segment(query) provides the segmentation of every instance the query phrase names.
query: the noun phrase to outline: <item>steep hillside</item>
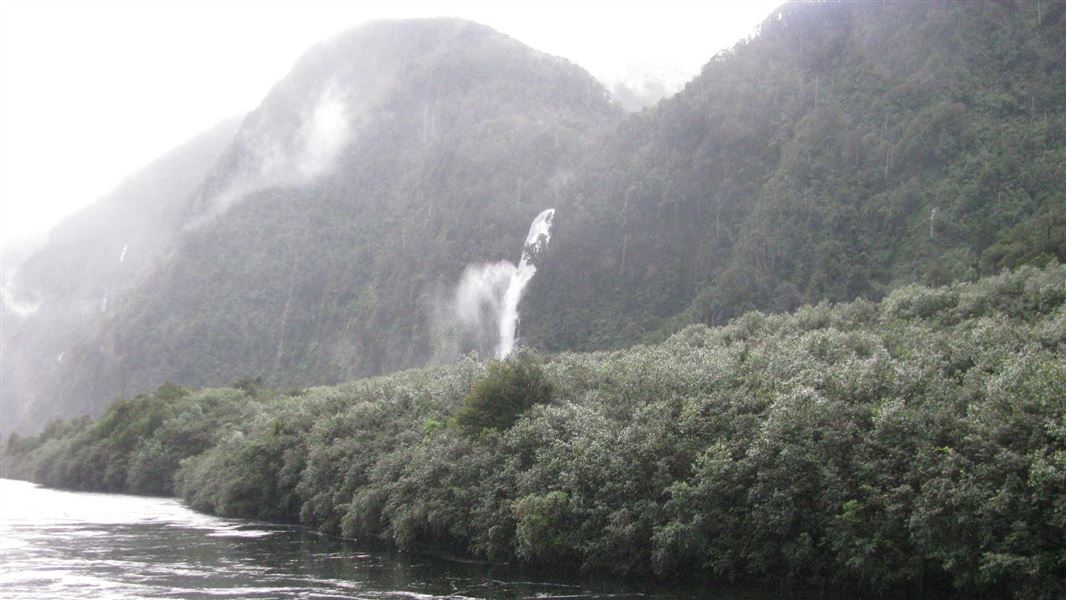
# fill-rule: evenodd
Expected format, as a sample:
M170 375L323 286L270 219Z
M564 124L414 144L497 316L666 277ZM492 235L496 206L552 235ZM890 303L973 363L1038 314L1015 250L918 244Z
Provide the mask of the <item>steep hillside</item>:
M153 389L166 380L192 386L227 384L248 376L280 388L333 382L453 359L472 349L484 356L494 333L459 318L457 286L468 266L519 258L530 221L544 209L556 208L552 244L535 258L538 269L521 308L520 344L551 350L614 348L663 337L691 322L719 324L752 308L779 312L821 300L877 299L900 285L968 280L1016 265L1066 261L1066 9L1063 3L796 3L773 14L754 37L713 59L680 94L625 118L601 85L574 64L538 52L488 28L460 20L385 21L364 25L311 49L247 119L176 216L181 232L166 242L165 257L81 339L50 367L40 396L68 411L97 413L113 398ZM119 235L99 250L117 258ZM90 288L82 296L101 303L101 289ZM39 425L56 411L41 409Z
M470 348L456 342L454 290L466 264L518 258L526 230L534 215L560 201L557 192L598 134L622 118L601 85L574 64L535 51L486 27L464 21L443 19L373 23L351 31L310 50L244 121L229 148L186 207L185 226L166 260L106 319L91 340L72 351L69 370L59 374L51 393L62 402L84 397L86 405L101 408L118 394L151 389L167 378L185 385L228 384L244 376L257 376L278 387L328 382L454 358Z
M54 417L70 415L69 409L84 410L85 404L68 404L61 406L53 402L50 387L77 344L82 343L101 319L112 313L125 294L158 259L181 226L190 195L194 192L230 142L240 121L235 118L224 121L149 164L91 206L64 220L51 232L46 243L5 278L2 338L2 430L36 426ZM112 395L122 392L116 387L109 390Z
M558 207L556 232L523 308L525 341L551 350L617 347L658 336L690 322L720 323L749 309L788 310L804 302L878 297L903 283L966 280L1010 266L1066 258L1066 12L1063 3L844 2L787 4L769 18L754 37L713 59L680 94L624 122L607 142L582 164Z

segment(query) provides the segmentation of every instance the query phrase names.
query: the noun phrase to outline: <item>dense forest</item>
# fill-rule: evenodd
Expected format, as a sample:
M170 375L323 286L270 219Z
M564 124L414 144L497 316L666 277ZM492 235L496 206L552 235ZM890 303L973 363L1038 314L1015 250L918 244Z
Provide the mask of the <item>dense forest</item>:
M467 265L517 259L529 220L546 208L557 208L552 244L543 254L521 309L520 345L545 352L614 349L662 340L692 323L720 325L748 310L785 313L805 303L879 300L898 286L969 281L1013 267L1066 261L1066 68L1066 3L1012 2L837 2L788 4L772 14L753 36L712 59L683 92L628 117L589 73L480 25L451 19L372 23L311 48L228 138L202 155L218 158L169 182L166 170L150 181L167 194L136 193L123 210L140 201L167 216L165 235L146 225L136 239L156 241L151 253L131 242L126 260L151 258L130 277L119 256L131 231L108 233L102 272L93 253L55 237L42 258L28 260L15 282L22 298L46 298L36 319L5 313L5 356L4 413L27 418L1 427L35 432L56 415L101 414L109 402L157 388L165 379L194 388L258 377L274 388L327 384L429 364L447 364L477 348L454 316L455 289ZM45 280L88 292L74 335L55 335ZM120 286L94 275L123 269Z
M1066 4L1021 2L829 2L786 4L762 25L757 35L713 59L682 92L622 124L578 172L558 211L557 233L532 287L523 323L528 342L552 350L619 347L660 337L694 321L718 325L748 310L788 311L803 303L880 298L891 289L911 283L942 284L1066 256Z
M1059 598L1066 587L1066 268L1054 262L1045 268L1025 267L975 281L936 287L909 285L888 293L883 300L805 305L791 314L746 313L724 327L689 326L658 344L608 352L518 356L486 364L468 356L451 365L412 370L334 386L276 392L249 378L231 388L191 390L168 383L153 392L115 403L101 419L56 422L34 437L9 436L4 447L3 475L79 489L179 495L195 508L219 514L299 522L323 531L408 549L430 545L498 561L636 575L767 582L864 595Z

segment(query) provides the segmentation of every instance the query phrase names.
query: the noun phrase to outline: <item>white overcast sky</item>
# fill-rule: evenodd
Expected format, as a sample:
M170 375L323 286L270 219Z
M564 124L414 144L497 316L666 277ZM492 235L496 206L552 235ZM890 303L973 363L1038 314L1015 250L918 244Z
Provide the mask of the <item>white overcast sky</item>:
M716 53L748 35L782 0L614 2L509 2L499 1L375 2L235 0L0 0L0 245L5 246L42 234L64 216L89 204L115 187L126 175L223 118L252 110L273 83L284 76L301 53L314 43L369 19L451 16L482 22L535 48L572 60L609 85L635 70L688 80Z

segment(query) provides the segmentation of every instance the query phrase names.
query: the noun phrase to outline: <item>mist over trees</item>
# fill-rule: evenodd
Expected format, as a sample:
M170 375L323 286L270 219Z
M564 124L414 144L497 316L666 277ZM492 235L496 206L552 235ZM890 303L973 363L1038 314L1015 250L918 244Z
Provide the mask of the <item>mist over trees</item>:
M222 154L238 127L238 118L224 120L161 157L126 179L111 193L56 225L41 248L20 260L12 272L3 274L3 326L0 336L3 352L0 394L1 431L35 429L57 417L75 414L99 414L102 398L114 399L127 393L124 381L111 379L96 394L57 395L56 384L68 377L71 369L97 370L100 363L118 360L113 347L97 347L97 357L76 350L106 330L112 314L120 312L125 294L157 266L183 225L188 199ZM14 258L5 253L5 271Z
M900 285L968 280L1015 266L1066 260L1066 74L1066 18L1061 4L979 2L827 3L786 4L763 24L756 36L715 57L682 92L646 112L626 119L576 173L558 208L556 239L531 286L524 324L527 342L551 350L617 347L659 338L691 322L722 324L748 310L789 311L803 303L881 297Z
M1064 68L1066 20L1063 3L807 3L783 6L749 39L713 58L684 91L628 117L589 74L562 59L544 55L486 27L458 20L382 22L362 26L312 48L213 155L220 157L167 187L168 201L138 192L128 213L166 212L170 229L136 225L140 239L154 240L153 252L130 244L127 261L153 260L142 274L112 286L86 261L99 250L112 271L129 234L100 229L108 239L85 252L57 237L17 275L24 298L36 297L55 277L97 315L69 336L48 325L11 326L3 344L12 369L5 378L5 413L28 415L14 427L33 429L70 410L98 414L111 400L153 389L166 379L188 386L217 385L254 375L279 388L326 383L453 360L485 342L465 331L448 304L467 265L511 259L531 218L547 207L558 208L554 244L541 255L521 311L520 345L552 351L615 348L661 339L691 323L722 324L748 310L784 311L821 300L877 299L901 285L973 280L1004 268L1066 260Z

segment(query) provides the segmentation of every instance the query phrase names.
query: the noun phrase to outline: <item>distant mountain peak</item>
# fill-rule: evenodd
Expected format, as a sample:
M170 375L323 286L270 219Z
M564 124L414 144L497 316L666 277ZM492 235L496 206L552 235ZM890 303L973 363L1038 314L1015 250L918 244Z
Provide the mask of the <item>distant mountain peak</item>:
M564 72L572 81L583 80L583 90L569 90L570 103L595 102L607 111L607 91L591 75L569 61L539 52L485 25L456 17L373 21L352 28L309 49L296 62L289 74L274 86L256 110L243 123L229 152L201 191L193 207L189 226L194 228L215 217L252 192L271 187L309 184L331 170L339 154L354 140L365 123L384 117L395 118L398 110L430 112L443 101L482 86L490 95L505 82L530 77L557 78ZM561 95L555 99L544 93L530 101L568 100ZM544 87L546 91L567 91L561 83L553 90L549 80ZM424 129L439 130L440 122L433 122Z

